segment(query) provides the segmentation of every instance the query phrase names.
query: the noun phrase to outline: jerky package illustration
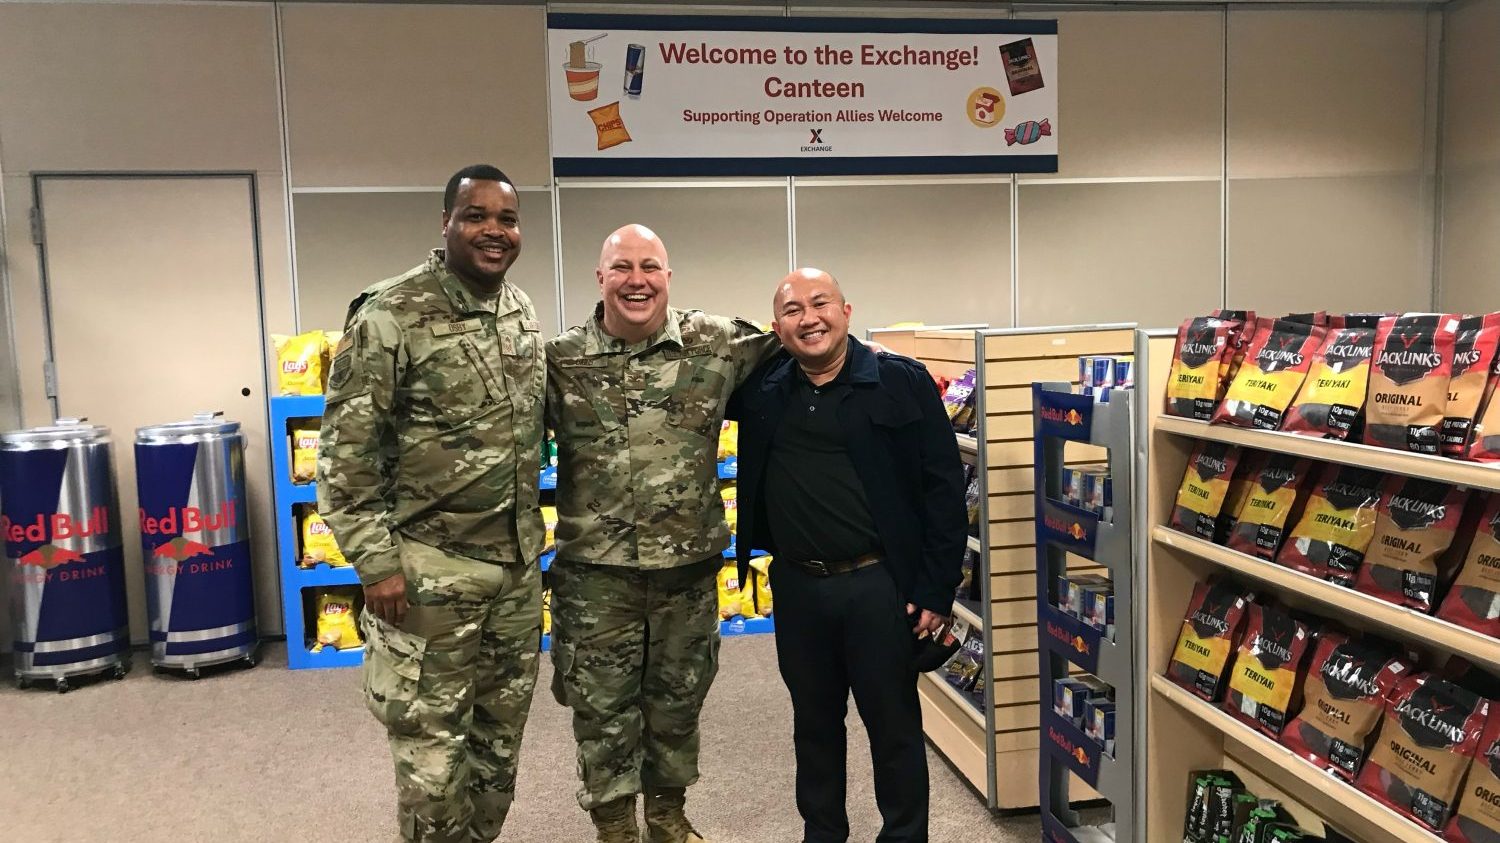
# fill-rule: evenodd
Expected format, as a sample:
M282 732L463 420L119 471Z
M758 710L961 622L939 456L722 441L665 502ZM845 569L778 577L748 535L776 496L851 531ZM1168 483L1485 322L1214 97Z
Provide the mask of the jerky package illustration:
M1500 313L1492 313L1485 316L1466 317L1458 324L1446 414L1441 431L1442 439L1441 450L1444 455L1462 458L1468 445L1471 431L1489 382L1489 374L1495 363L1500 343Z
M1204 420L1211 418L1222 393L1221 369L1231 337L1231 322L1211 317L1199 317L1185 321L1180 327L1166 390L1166 414Z

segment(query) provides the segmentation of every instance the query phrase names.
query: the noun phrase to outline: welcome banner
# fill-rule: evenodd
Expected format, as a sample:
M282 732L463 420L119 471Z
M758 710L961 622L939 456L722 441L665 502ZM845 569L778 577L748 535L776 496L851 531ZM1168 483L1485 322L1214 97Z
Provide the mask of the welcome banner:
M556 176L767 176L1051 172L1057 169L1059 131L1056 21L1044 20L858 19L550 14L548 21L551 146Z

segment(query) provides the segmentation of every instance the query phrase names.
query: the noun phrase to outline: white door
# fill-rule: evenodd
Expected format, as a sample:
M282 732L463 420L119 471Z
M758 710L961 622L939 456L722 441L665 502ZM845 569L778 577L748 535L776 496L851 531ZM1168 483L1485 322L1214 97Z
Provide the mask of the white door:
M258 623L262 634L281 631L271 499L260 292L253 185L250 175L172 177L39 176L37 180L57 407L60 416L82 416L112 429L126 564L132 641L147 640L144 581L137 515L134 434L137 427L189 418L199 410L220 410L243 426Z

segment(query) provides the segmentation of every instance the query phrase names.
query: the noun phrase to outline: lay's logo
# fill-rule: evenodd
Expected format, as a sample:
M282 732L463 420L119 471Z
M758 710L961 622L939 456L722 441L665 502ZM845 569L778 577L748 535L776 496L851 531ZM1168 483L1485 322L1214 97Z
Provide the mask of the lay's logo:
M283 374L302 374L308 371L309 363L305 360L283 360L281 366L281 370Z

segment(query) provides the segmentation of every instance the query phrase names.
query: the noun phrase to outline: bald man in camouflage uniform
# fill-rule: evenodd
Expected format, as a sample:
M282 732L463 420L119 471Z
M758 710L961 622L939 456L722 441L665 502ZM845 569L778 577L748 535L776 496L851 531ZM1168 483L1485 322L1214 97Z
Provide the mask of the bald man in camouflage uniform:
M545 368L536 313L527 295L504 279L521 246L516 190L501 171L479 165L456 173L445 195L443 226L447 246L406 274L373 286L354 301L331 368L321 438L318 483L319 507L364 586L365 694L368 708L386 728L395 765L400 833L407 841L490 841L498 837L513 798L520 743L535 683L540 639L540 573L536 564L545 536L537 505Z
M605 843L639 842L635 795L644 793L648 840L654 843L702 842L684 814L685 790L698 779L699 713L718 666L719 622L715 580L729 542L716 470L718 435L729 395L779 344L750 323L668 307L670 270L662 242L643 226L625 226L606 240L597 272L602 297L592 319L547 343L548 383L547 418L558 437L558 556L552 568L554 694L572 709L581 787L578 796Z

